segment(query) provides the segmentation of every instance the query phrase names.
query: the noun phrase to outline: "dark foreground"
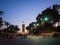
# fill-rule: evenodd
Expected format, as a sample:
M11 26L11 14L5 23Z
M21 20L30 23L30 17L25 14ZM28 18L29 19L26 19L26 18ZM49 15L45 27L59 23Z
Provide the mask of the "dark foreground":
M60 45L60 38L55 38L47 37L45 38L41 37L37 37L33 36L35 37L29 37L26 39L20 39L20 37L16 38L17 39L8 40L4 40L0 39L0 45Z

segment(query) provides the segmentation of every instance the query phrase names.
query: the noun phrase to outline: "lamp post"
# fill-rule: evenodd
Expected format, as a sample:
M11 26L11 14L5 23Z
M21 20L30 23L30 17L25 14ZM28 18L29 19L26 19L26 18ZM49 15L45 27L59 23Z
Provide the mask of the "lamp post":
M44 26L46 24L44 23L48 21L48 18L46 16L43 20L41 17L41 19L42 23L41 21L41 26Z
M36 28L40 25L38 23L34 23L36 24L33 24L34 28Z

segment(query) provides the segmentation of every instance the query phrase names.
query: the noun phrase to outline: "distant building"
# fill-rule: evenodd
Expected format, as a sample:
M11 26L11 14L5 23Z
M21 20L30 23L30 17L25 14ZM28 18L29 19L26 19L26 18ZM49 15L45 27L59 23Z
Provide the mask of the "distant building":
M24 20L22 23L22 29L18 31L17 30L17 34L22 35L27 35L28 33L27 29L26 31Z
M25 32L25 25L23 20L22 27L22 32Z

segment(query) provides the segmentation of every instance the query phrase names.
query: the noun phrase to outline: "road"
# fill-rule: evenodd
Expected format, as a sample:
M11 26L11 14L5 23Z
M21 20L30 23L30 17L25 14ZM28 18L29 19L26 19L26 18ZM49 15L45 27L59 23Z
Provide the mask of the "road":
M60 45L60 38L54 38L48 37L44 38L39 36L38 37L34 36L31 36L26 39L20 39L20 37L17 38L12 40L0 40L0 45Z

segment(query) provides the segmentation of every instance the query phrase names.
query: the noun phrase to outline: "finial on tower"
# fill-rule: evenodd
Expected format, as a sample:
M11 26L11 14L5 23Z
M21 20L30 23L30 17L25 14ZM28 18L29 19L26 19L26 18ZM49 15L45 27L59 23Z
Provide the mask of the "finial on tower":
M22 24L25 24L23 20Z

